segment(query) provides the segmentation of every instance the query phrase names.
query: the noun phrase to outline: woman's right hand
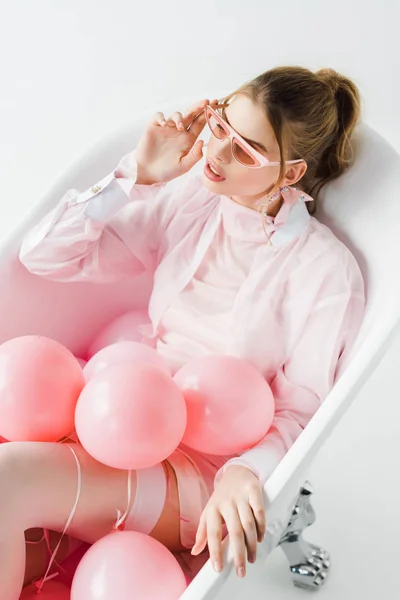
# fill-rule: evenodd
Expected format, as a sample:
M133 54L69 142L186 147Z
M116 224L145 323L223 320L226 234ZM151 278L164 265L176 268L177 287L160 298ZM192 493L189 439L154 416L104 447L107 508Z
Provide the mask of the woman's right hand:
M203 141L197 139L204 127L206 122L205 114L203 110L207 104L210 104L208 100L203 100L192 106L183 116L180 112L175 112L166 120L162 112L158 112L148 125L136 148L136 156L138 168L137 179L137 184L150 184L167 182L189 171L202 157ZM211 104L217 104L216 99Z

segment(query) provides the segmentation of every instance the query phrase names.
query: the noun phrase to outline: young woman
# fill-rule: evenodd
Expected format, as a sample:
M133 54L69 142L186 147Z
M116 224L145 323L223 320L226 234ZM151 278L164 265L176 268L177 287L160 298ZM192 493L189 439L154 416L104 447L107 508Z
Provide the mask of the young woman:
M188 360L211 353L230 354L244 358L262 372L274 395L277 408L272 426L260 443L240 456L214 457L181 447L161 465L132 474L133 501L125 521L126 528L149 533L175 552L190 548L195 555L208 546L215 570L222 569L221 543L224 525L230 534L238 576L245 575L246 557L252 563L266 527L262 493L262 486L330 391L356 336L364 311L364 282L354 257L329 229L312 216L320 188L346 170L352 158L351 136L360 114L360 94L352 81L328 68L315 73L301 67L281 67L267 71L219 102L203 100L184 114L177 112L166 118L159 112L147 127L135 151L124 156L114 171L87 191L70 190L47 216L26 235L19 256L30 272L58 281L112 282L148 271L155 277L149 308L151 326L142 330L175 372ZM23 581L34 573L25 562L24 531L35 526L62 533L74 503L77 489L77 457L83 477L78 504L67 533L91 544L109 532L115 523L117 509L124 513L127 501L127 473L99 464L77 444L6 443L0 446L0 476L8 491L0 496L0 578L4 600L17 600ZM197 139L207 122L211 130L203 175L190 171L203 156L203 142ZM167 494L167 476L172 484Z

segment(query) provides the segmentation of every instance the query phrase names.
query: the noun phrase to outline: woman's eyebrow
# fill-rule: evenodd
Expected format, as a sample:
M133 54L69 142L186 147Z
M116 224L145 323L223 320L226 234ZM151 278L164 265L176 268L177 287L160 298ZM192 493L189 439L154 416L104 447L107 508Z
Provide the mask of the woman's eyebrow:
M266 147L263 144L245 137L240 134L243 139L248 143L257 146L263 150L268 153L268 151ZM225 108L223 108L222 111L223 116L227 123L232 127L227 117Z

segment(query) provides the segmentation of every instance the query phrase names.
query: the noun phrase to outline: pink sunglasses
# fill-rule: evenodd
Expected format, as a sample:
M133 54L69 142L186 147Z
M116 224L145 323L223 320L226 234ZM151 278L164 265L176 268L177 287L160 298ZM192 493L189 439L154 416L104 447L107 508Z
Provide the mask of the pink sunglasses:
M245 140L208 104L204 109L207 122L211 132L215 138L221 140L230 139L232 155L240 164L250 168L260 168L266 166L278 166L282 162L272 162L262 154L256 150ZM285 164L292 164L302 162L303 159L288 160ZM229 104L221 104L218 108L226 108Z

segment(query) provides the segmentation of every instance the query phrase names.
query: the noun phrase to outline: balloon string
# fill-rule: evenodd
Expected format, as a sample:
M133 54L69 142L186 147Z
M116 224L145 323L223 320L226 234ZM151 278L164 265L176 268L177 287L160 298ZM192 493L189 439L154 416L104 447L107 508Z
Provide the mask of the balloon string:
M50 532L48 529L44 529L44 536L46 543L47 549L49 553L50 556L52 552L50 540ZM54 559L54 563L61 571L65 572L65 570L57 561L55 557Z
M75 514L79 500L81 492L82 484L82 475L81 466L78 458L75 451L72 447L68 445L69 448L73 454L76 462L78 474L78 480L76 497L75 502L71 511L68 519L58 543L55 548L51 556L48 567L43 578L36 582L35 581L35 585L38 589L37 590L36 595L40 594L45 583L49 580L58 575L58 572L50 576L48 574L55 559L55 557L58 551L64 536Z
M43 528L43 532L42 536L39 540L35 541L28 540L27 539L25 543L28 545L36 545L41 544L44 540L50 557L52 553L52 552L50 540L50 533L48 529ZM54 558L54 562L59 569L65 572L65 570Z
M45 529L43 529L43 533L41 538L39 540L35 541L26 540L25 543L28 545L37 545L43 542L46 538L45 533ZM46 542L47 544L47 541Z

